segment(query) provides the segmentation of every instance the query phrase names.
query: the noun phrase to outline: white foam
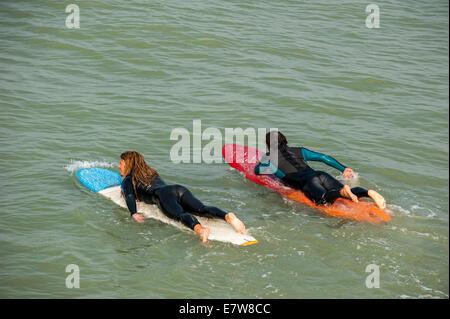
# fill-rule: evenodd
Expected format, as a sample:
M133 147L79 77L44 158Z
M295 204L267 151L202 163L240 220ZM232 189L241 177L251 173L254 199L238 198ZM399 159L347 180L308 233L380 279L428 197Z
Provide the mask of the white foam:
M337 176L335 176L336 179L344 183L345 184L347 184L352 187L356 186L359 180L359 173L355 172L354 171L354 176L351 178L346 178L341 174Z
M65 166L65 169L72 174L80 169L94 167L102 167L107 168L116 167L117 163L108 162L104 161L89 161L71 160L69 164Z
M396 215L403 215L412 216L411 212L409 210L405 209L400 206L393 204L388 204L387 207L387 209L390 209L392 213L393 212L395 211L396 213ZM401 214L398 214L399 213Z
M432 209L424 207L418 206L420 205L415 204L411 206L410 210L403 208L400 206L392 204L388 205L388 209L389 209L393 212L395 211L397 216L406 216L411 217L417 219L421 219L425 220L430 219L434 219L437 215ZM418 215L418 212L420 215L421 211L427 211L427 215L426 216Z

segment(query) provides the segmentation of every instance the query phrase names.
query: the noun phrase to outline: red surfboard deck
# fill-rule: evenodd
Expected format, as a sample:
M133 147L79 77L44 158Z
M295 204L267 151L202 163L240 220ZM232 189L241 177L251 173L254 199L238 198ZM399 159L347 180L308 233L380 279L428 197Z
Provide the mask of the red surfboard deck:
M285 186L272 175L254 175L254 168L264 152L258 150L250 147L234 144L225 144L222 149L222 154L224 158L230 166L245 174L246 178L256 183L267 187L284 196L305 204L321 211L327 214L360 221L364 221L372 224L386 222L392 220L385 210L381 209L372 202L360 200L356 203L344 198L339 198L331 205L326 206L320 205L316 205L303 194L300 190L296 190Z

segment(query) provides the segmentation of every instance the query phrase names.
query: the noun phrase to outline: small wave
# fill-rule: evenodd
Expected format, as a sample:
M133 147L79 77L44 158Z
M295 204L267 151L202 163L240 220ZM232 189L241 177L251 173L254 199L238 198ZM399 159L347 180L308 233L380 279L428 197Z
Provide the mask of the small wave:
M72 174L80 169L85 168L96 167L100 167L109 168L117 166L117 164L115 163L103 161L89 161L71 160L69 164L64 167L66 170Z
M414 211L422 212L426 214L427 214L426 218L432 218L437 216L437 214L431 209L426 207L422 207L418 205L413 205L412 207L411 205L411 210Z
M411 206L410 209L405 209L400 206L392 204L387 205L387 206L390 211L398 216L407 216L412 218L426 220L435 219L437 215L432 209L424 207L422 207L416 204Z
M354 174L354 177L350 178L346 178L341 175L335 176L335 177L339 182L340 180L343 184L347 184L351 187L355 187L358 185L359 179L359 175L356 171Z
M391 211L391 215L392 214L395 212L397 216L406 216L412 216L411 212L409 210L405 209L400 206L393 204L388 204L387 207L387 209Z

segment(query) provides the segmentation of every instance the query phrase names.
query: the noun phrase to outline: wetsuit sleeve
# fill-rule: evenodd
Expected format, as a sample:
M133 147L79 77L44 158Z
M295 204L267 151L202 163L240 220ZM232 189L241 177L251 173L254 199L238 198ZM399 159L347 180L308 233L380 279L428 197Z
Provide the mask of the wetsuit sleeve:
M319 161L332 167L333 167L342 172L347 168L336 160L332 157L321 153L314 152L303 147L301 148L302 154L302 155L305 161Z
M136 213L137 212L136 205L136 200L131 180L131 176L129 174L122 182L121 186L125 199L128 208L131 214L132 215Z
M267 155L264 155L255 167L254 170L255 175L269 174L273 174L280 178L286 177L285 176L285 174L274 165L270 162L270 160Z
M254 173L255 175L259 175L262 174L262 171L265 166L267 166L268 162L268 158L266 154L264 154L259 160L257 164L254 169Z

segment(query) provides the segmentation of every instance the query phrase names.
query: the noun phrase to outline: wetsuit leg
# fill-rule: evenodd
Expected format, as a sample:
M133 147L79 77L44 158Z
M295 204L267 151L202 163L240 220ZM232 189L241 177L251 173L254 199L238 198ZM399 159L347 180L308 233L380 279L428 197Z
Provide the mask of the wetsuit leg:
M330 190L341 190L344 185L328 173L320 171L316 171L316 175L319 179L321 184L325 189Z
M301 190L303 191L306 196L316 204L324 204L329 201L326 198L327 190L320 182L320 181L319 177L315 176L311 178L310 178L308 182L303 186ZM335 195L335 192L332 193Z
M214 218L214 217L219 218L225 219L227 213L220 209L216 207L212 206L206 206L191 193L187 188L183 186L179 186L180 192L182 192L180 200L180 204L182 205L184 209L195 214L202 216Z
M361 197L369 197L368 192L368 190L361 187L353 187L355 188L351 188L352 193L356 195L358 198Z
M317 171L316 176L308 181L303 188L303 190L307 196L317 204L325 204L327 203L332 204L337 198L341 197L340 191L344 185L337 180L329 174L325 172ZM355 187L351 189L352 193L358 197L368 197L368 190L361 187Z
M325 172L317 171L315 175L308 180L303 187L302 190L308 198L309 198L316 204L321 205L319 204L333 203L337 198L341 197L340 191L344 185L327 173Z
M341 183L336 179L329 174L325 172L318 171L317 174L319 177L323 186L328 190L340 190L344 185ZM352 193L356 195L358 197L369 197L368 192L368 190L361 187L353 187L355 188L351 188Z
M169 185L161 187L155 191L156 202L158 206L165 215L177 221L181 221L183 224L192 229L200 222L192 214L185 212L184 208L179 203L182 193L182 189L179 188L179 185Z

